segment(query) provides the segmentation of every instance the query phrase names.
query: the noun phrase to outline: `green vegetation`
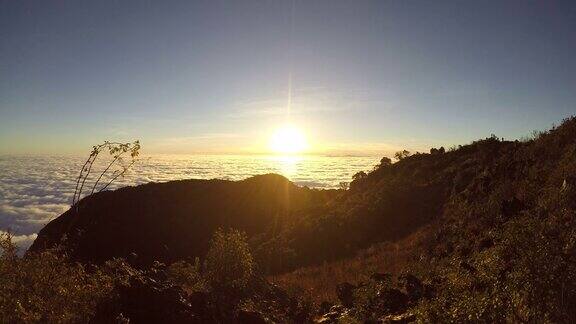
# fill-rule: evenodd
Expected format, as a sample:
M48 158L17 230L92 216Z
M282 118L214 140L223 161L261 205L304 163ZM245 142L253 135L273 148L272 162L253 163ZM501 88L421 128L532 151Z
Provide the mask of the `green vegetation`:
M22 259L15 258L12 245L3 242L2 276L2 311L12 314L21 306L23 310L14 321L60 318L65 322L100 316L103 311L137 321L169 309L172 322L185 321L195 316L205 322L224 322L240 318L302 323L310 319L312 309L317 307L319 320L326 322L402 321L433 322L483 322L576 323L576 117L524 141L504 141L494 136L449 150L433 149L430 154L399 152L396 163L385 157L373 171L357 173L347 190L325 192L296 187L280 176L261 176L234 183L222 181L157 184L98 194L88 198L82 213L66 213L44 229L31 252ZM59 309L64 315L49 315L48 304L60 305L63 291L75 300ZM105 262L115 256L127 257L138 248L134 263L142 269L136 270L117 259ZM146 206L136 210L125 203L136 197ZM74 256L73 260L101 264L89 267L70 262L66 255ZM260 275L267 275L283 289L267 283ZM42 271L33 269L50 269L51 279L44 279ZM163 308L150 309L151 300ZM67 278L58 279L58 273L67 273ZM109 232L112 223L119 232ZM27 282L41 290L29 289ZM130 231L138 223L139 232ZM49 249L62 243L62 249ZM195 260L192 265L182 260Z
M216 231L212 239L210 248L205 261L205 267L202 267L199 258L196 258L193 265L185 261L179 261L172 264L168 267L167 274L170 281L190 292L208 291L210 289L241 290L245 289L250 280L252 280L255 266L247 241L246 235L238 230L231 229L227 231L220 230Z
M214 234L206 259L206 266L207 276L213 287L235 289L241 289L245 287L252 275L254 266L252 256L249 249L246 236L242 233L232 229L227 232L219 230Z
M541 133L523 142L503 142L495 136L443 153L435 150L433 154L415 154L391 165L386 163L352 182L347 199L336 204L343 211L339 220L350 235L340 234L349 242L364 242L394 237L410 228L414 233L393 245L402 252L395 257L391 248L379 249L375 255L365 251L355 257L274 277L274 281L293 290L318 290L317 279L335 276L353 283L356 298L349 312L338 316L379 319L390 316L374 305L380 305L385 288L371 289L363 260L373 260L369 265L374 272L411 273L429 288L430 294L404 303L403 315L414 316L418 322L550 322L571 323L576 321L576 250L576 177L576 119L572 118L550 131ZM407 288L396 283L393 288L408 296ZM399 228L395 233L387 231L391 228ZM334 293L326 298L334 299ZM371 255L365 259L362 254Z
M16 249L11 240L10 234L0 234L0 245L2 253L0 260L0 318L2 322L17 323L29 323L38 322L61 323L86 322L95 315L97 307L112 298L113 282L112 278L98 270L88 271L85 266L67 261L65 256L58 249L30 255L20 259L16 254Z
M102 323L149 322L188 323L232 322L241 318L256 319L273 318L277 322L290 322L309 317L310 309L302 310L302 305L299 301L254 275L254 264L244 233L231 229L227 231L216 231L204 267L197 258L193 265L183 261L176 262L167 267L158 261L146 269L135 269L122 259L112 259L101 265L86 266L68 259L63 249L59 248L37 253L28 253L20 258L9 234L0 235L0 323Z
M139 155L141 146L138 140L131 143L122 143L106 141L104 143L94 146L88 158L82 167L76 181L76 186L72 202L73 207L81 200L85 184L88 185L87 181L90 177L94 164L101 153L107 151L111 158L106 167L98 176L93 182L91 190L88 196L107 189L116 179L124 175L137 160ZM98 188L99 181L106 181L104 185ZM129 155L129 161L124 160L126 154Z
M194 264L190 264L185 261L179 261L170 265L167 272L168 279L176 285L181 287L189 293L196 292L204 292L209 290L209 286L206 279L202 275L202 271L199 259L197 258Z

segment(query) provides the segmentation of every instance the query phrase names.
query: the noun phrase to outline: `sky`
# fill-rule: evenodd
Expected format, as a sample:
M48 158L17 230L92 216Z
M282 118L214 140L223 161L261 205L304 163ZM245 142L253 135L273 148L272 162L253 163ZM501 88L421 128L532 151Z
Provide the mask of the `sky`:
M106 1L23 1L0 0L0 154L81 154L105 139L123 141L140 140L146 153L263 153L274 130L288 123L300 128L307 136L311 154L386 154L402 148L424 151L434 147L463 144L495 134L506 139L519 139L536 129L545 130L576 112L576 2L572 1L323 1L304 0L286 1Z

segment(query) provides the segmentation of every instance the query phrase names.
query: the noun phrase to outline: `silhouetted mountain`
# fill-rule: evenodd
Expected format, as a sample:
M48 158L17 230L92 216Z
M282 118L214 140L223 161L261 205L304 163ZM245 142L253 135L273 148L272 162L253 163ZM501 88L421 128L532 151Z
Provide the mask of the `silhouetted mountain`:
M166 262L204 256L210 239L217 228L237 228L252 236L273 229L276 223L293 216L297 211L323 205L337 192L316 190L298 187L279 175L270 174L252 177L242 181L210 180L187 180L148 184L99 193L81 200L78 210L74 207L45 226L29 251L38 251L60 244L66 246L72 259L99 263L115 257L128 257L138 265L147 265L156 260Z
M84 261L100 262L115 256L127 257L136 252L140 263L147 264L155 260L170 261L204 255L211 235L219 227L233 227L246 232L263 269L269 272L276 272L344 257L378 242L400 239L426 225L436 224L447 219L456 201L465 201L469 204L486 204L494 190L502 191L502 196L492 203L511 214L520 205L533 205L544 183L570 181L572 175L562 173L555 167L570 151L576 137L573 132L575 121L571 120L538 140L519 142L502 141L494 136L444 153L412 155L392 164L386 159L370 173L357 175L346 192L301 189L279 175L263 175L236 182L220 180L191 180L149 184L98 194L83 200L78 211L72 209L48 224L39 234L30 251L36 251L59 244L69 247L73 258ZM526 183L530 185L530 192L511 190Z

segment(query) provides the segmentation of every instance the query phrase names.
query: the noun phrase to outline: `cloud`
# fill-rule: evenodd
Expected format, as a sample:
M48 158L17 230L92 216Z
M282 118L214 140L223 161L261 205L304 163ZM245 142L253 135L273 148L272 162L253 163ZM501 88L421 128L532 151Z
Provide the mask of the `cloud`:
M343 181L350 181L352 175L361 170L370 170L378 161L378 157L349 157L333 158L314 156L284 162L262 156L189 155L159 155L145 156L123 177L119 178L110 189L151 182L163 182L173 180L196 178L200 179L225 178L231 180L240 180L257 174L276 173L283 174L297 184L320 188L333 188ZM77 172L84 162L84 157L18 156L0 156L0 232L10 231L14 236L14 240L22 249L26 249L36 237L38 231L50 221L65 212L69 207L74 191ZM104 158L93 167L96 175L107 166ZM237 138L235 134L223 134L206 135L206 140L217 137ZM181 139L173 139L174 143L182 141L192 141L199 138L192 137Z

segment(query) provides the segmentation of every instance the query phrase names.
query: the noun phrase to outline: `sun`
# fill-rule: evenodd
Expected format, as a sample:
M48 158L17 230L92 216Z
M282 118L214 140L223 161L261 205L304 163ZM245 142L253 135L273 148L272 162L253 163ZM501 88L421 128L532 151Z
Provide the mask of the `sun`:
M270 150L276 153L288 154L292 154L301 153L308 148L308 143L305 134L298 128L291 125L287 125L277 129L272 135L270 139L269 146Z

